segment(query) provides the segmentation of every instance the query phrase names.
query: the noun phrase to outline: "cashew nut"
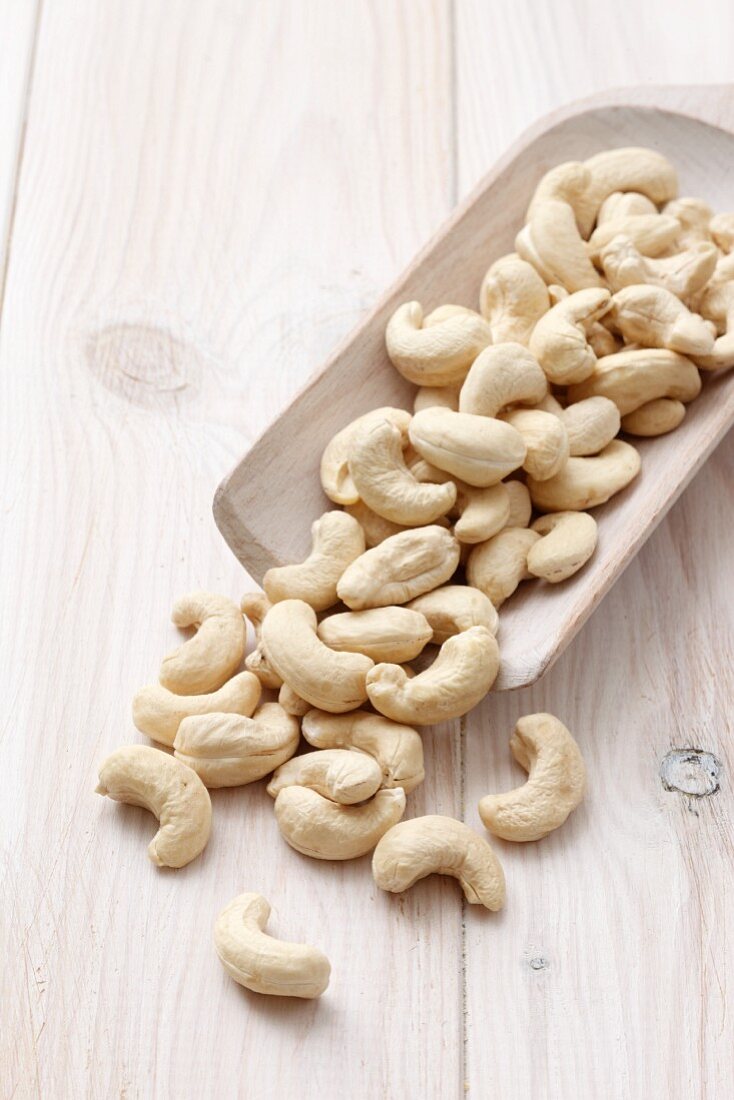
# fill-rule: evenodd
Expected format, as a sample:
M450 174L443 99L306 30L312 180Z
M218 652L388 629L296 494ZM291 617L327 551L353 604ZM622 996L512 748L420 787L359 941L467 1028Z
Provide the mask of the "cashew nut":
M588 254L595 262L599 262L601 253L612 240L620 235L627 237L642 255L652 257L659 256L674 245L680 231L680 223L675 217L658 214L632 215L611 219L597 226L588 242Z
M535 268L516 254L509 254L494 262L485 274L480 291L480 312L489 321L494 344L511 342L527 345L535 324L550 306L548 289Z
M433 664L411 679L399 664L377 664L367 676L367 690L370 701L378 711L395 721L420 725L436 724L465 714L481 701L494 683L499 669L499 649L493 634L483 626L473 626L445 640Z
M521 435L511 426L489 417L435 407L422 410L413 417L409 431L411 443L428 462L474 486L485 487L493 485L522 464L525 458L526 448Z
M177 695L158 684L146 686L135 694L132 704L132 718L137 729L161 744L172 746L181 721L188 716L206 714L214 712L251 716L258 704L261 693L261 682L252 672L243 672L236 675L215 692L206 695L186 696Z
M425 408L434 407L443 407L458 411L459 386L430 387L426 386L420 386L417 391L414 400L414 414Z
M457 503L458 517L454 526L454 534L461 544L473 544L485 540L503 528L509 522L510 508L510 497L506 485L501 482L490 487L482 488L467 485L459 481L457 485Z
M596 360L587 338L593 324L610 309L610 295L608 290L601 288L592 288L574 293L551 308L537 323L530 339L529 349L536 358L549 380L555 384L562 385L581 381L592 373Z
M529 492L525 484L516 480L503 481L509 495L510 503L510 513L504 526L520 528L529 526L532 513L532 505Z
M686 410L685 405L677 400L663 397L648 402L622 418L621 423L623 431L629 434L645 437L652 437L664 434L673 430L680 425L685 416Z
M654 215L658 213L656 205L647 196L637 192L627 192L615 191L608 195L600 206L596 220L598 226L610 221L640 215Z
M377 546L367 551L347 568L338 585L338 596L352 610L403 604L447 581L458 567L460 553L458 541L446 530L436 525L399 533L386 539Z
M645 147L623 147L603 151L587 159L584 163L590 173L591 178L589 190L594 198L597 210L603 201L614 192L639 192L659 206L674 198L678 191L677 173L668 159L656 151Z
M546 376L535 358L528 349L517 343L505 343L492 346L478 356L471 368L461 389L459 406L460 412L495 418L501 410L511 405L537 405L547 393L548 387Z
M712 237L717 246L726 254L731 254L734 250L734 213L723 213L714 216L710 221L709 228Z
M328 647L337 651L345 650L364 654L376 662L389 661L400 662L413 660L432 638L432 629L425 617L417 611L400 606L391 606L337 614L320 621L317 634Z
M378 887L389 892L398 893L410 888L415 882L433 873L452 876L458 880L468 902L481 904L491 911L501 910L505 901L505 882L503 870L491 846L464 823L445 816L429 815L402 822L392 828L381 838L374 852L372 865L374 880Z
M390 521L379 515L371 509L363 502L359 500L353 504L345 506L345 511L356 519L362 527L365 536L366 548L371 548L393 535L408 529L406 526Z
M267 596L272 603L291 598L300 599L307 603L316 611L323 611L337 602L336 591L337 582L347 565L365 551L364 534L357 520L342 511L328 511L316 520L311 527L312 551L302 563L271 568L265 573L262 584ZM385 423L391 431L397 431Z
M302 723L302 733L309 744L319 749L345 749L365 753L374 758L382 770L382 787L401 787L407 795L424 781L424 760L421 736L410 726L396 723L381 715L359 710L341 715L333 715L315 709L308 712Z
M243 617L238 607L230 599L208 592L198 591L178 599L174 605L171 618L175 625L181 628L196 627L196 634L163 658L159 676L160 683L171 692L183 695L203 694L216 691L234 674L241 662L245 651L246 629Z
M558 200L568 204L572 207L581 237L587 238L593 226L598 203L590 190L592 180L591 173L586 165L581 162L570 161L559 164L550 169L542 178L536 188L527 210L526 221L529 219L535 207L548 200Z
M677 218L681 226L681 230L677 241L678 247L685 246L701 241L710 242L711 238L710 226L713 216L713 212L710 206L703 200L693 197L684 197L670 201L665 205L663 213Z
M285 600L273 605L262 625L262 641L268 659L284 682L301 698L322 709L337 713L353 709L366 699L365 676L374 663L362 654L333 651L320 640L317 634L317 617L310 605L298 600Z
M135 744L122 747L111 754L101 766L96 792L119 802L140 806L150 811L159 821L159 829L148 847L149 858L158 866L182 867L198 856L207 844L211 829L211 803L208 791L195 772L170 755L149 746Z
M705 285L716 267L718 252L714 244L699 241L669 257L653 259L643 256L627 236L620 235L613 238L600 252L600 262L612 290L616 292L627 286L638 284L648 284L662 287L683 300L695 293Z
M598 531L596 521L586 512L564 511L541 516L531 526L541 537L530 549L527 558L528 572L551 583L563 581L578 571L592 556L596 547Z
M287 714L278 703L263 703L251 718L230 714L210 714L188 717L181 722L174 743L175 757L194 771L207 787L214 788L244 785L256 781L271 772L295 754L299 740L299 725L297 719Z
M370 799L382 786L382 770L378 762L371 756L365 753L343 749L329 749L316 751L293 757L275 771L266 789L268 794L274 799L282 789L291 786L308 787L334 802L344 805L351 805Z
M262 622L272 605L264 593L256 592L248 592L243 595L240 604L241 610L248 620L252 623L256 638L256 645L254 649L245 659L245 667L257 676L263 687L276 690L282 686L282 680L268 662L261 645L261 632Z
M718 336L710 353L704 356L696 356L695 362L700 369L707 370L729 369L734 366L734 281L719 284L715 277L711 284L704 292L702 299L702 308L706 310L708 316L724 330L722 335ZM726 257L727 265L734 257L734 253Z
M527 223L515 238L515 248L520 257L535 267L547 284L559 284L572 292L601 285L601 280L589 258L578 228L573 208L566 202L555 200L543 200L535 203Z
M320 471L321 482L324 492L333 502L344 505L356 504L359 499L359 495L349 472L348 461L353 439L362 429L380 421L387 420L400 430L403 440L407 443L407 430L411 418L408 410L392 407L381 407L370 411L357 418L336 434L326 446L321 460Z
M463 309L443 318L439 323L424 324L422 305L415 301L402 304L390 318L386 330L386 344L388 356L395 367L407 380L419 385L446 386L461 383L471 363L483 348L491 343L491 329L479 313Z
M243 893L232 900L219 914L215 923L214 936L215 949L225 969L237 983L256 993L312 999L320 996L327 988L331 970L329 961L321 951L306 944L285 942L271 937L264 932L271 910L265 898L255 893Z
M600 322L593 322L587 337L589 346L597 358L607 355L612 354L621 348L621 342L613 333Z
M386 831L399 821L405 811L406 795L401 787L381 789L369 801L357 806L339 805L310 788L302 786L290 786L282 789L275 799L275 815L282 837L296 850L313 858L328 860L347 860L360 857L371 851Z
M569 456L569 439L563 421L551 413L536 409L517 408L501 414L501 419L513 427L521 436L527 449L523 469L539 480L551 477L563 467Z
M570 454L574 456L584 456L597 454L616 436L620 428L620 413L614 402L606 396L592 396L568 406L560 411L560 418L566 429L569 441Z
M603 396L613 401L622 417L659 397L667 397L687 403L697 396L701 388L700 375L692 362L678 353L664 349L626 350L598 360L594 374L583 382L569 387L568 398L572 403L596 396Z
M290 715L299 718L303 716L310 709L311 704L298 695L288 684L283 683L279 689L278 698L278 702L285 712Z
M469 584L477 588L487 596L496 609L516 590L521 581L531 577L527 569L527 556L532 546L540 537L536 532L525 527L507 527L491 539L473 548L466 563L466 574Z
M486 828L495 835L510 841L529 841L541 839L560 826L583 799L586 785L585 766L576 742L566 727L554 715L539 713L523 717L517 722L510 744L514 759L529 773L527 782L521 787L501 795L487 795L480 800L478 808L480 816Z
M475 626L483 627L493 634L497 633L499 622L497 612L488 597L478 589L468 585L445 585L421 596L410 603L409 607L425 616L432 630L432 640L434 644L441 645L451 637Z
M553 478L541 482L528 477L528 487L534 506L542 512L582 511L604 503L630 483L640 470L641 460L637 450L626 442L616 439L594 457L571 457L562 471Z

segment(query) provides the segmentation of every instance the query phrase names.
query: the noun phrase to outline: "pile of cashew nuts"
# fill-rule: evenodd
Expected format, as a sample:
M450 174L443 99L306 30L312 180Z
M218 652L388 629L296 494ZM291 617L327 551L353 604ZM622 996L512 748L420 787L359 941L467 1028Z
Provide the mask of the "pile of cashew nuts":
M268 570L261 593L246 593L239 606L223 596L198 591L175 603L173 623L196 632L162 661L158 683L142 688L133 699L134 725L160 747L128 744L101 765L99 793L148 808L160 821L148 855L159 866L182 867L202 852L211 833L210 789L252 783L265 777L281 836L297 851L320 860L352 860L373 851L373 880L383 890L399 893L433 872L457 877L467 900L498 911L505 901L504 870L488 841L459 820L433 814L403 821L407 798L424 778L423 744L417 728L458 718L478 704L492 687L499 669L498 610L523 581L562 582L584 566L596 550L597 524L590 512L632 482L641 467L639 451L616 435L655 436L676 429L701 387L701 372L734 367L734 214L715 215L701 199L677 197L676 171L666 158L649 148L613 150L551 169L538 184L512 253L493 262L480 286L480 311L444 304L426 314L418 301L399 306L386 327L387 354L397 370L418 387L413 411L385 406L366 413L343 428L326 446L320 467L323 491L337 509L326 511L312 526L312 549L305 561ZM478 812L487 831L507 841L536 841L560 826L585 795L585 768L576 742L558 718L542 713L519 718L509 748L529 777L517 790L482 797ZM317 998L328 986L331 965L319 950L266 935L270 906L259 893L239 894L215 920L215 947L225 968L241 985L261 993ZM255 631L255 647L246 657L247 620Z

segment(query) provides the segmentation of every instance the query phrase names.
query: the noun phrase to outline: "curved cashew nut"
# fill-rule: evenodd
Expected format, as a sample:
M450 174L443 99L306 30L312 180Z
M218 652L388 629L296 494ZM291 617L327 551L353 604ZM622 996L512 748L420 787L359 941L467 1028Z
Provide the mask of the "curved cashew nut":
M615 438L620 428L620 413L615 403L606 396L592 396L568 406L558 414L566 429L569 441L570 456L584 456L597 454Z
M270 665L264 653L261 642L261 632L262 622L272 605L264 593L256 592L249 592L244 594L240 602L241 609L246 618L252 623L255 633L256 645L252 652L245 657L245 665L248 670L256 675L263 687L276 690L282 686L282 680Z
M296 850L313 858L328 860L346 860L360 857L372 850L382 835L401 819L405 809L406 799L404 790L400 787L381 789L368 801L358 806L346 806L335 803L308 787L290 786L282 789L276 797L274 810L277 822L284 839Z
M271 937L264 932L271 910L265 898L255 893L243 893L232 900L219 914L215 924L214 937L215 949L226 971L237 983L256 993L312 999L320 996L327 988L331 970L329 961L321 951L306 944L285 942Z
M342 749L329 749L316 751L293 757L275 771L266 789L268 794L274 799L282 789L291 786L308 787L334 802L345 805L352 805L370 799L382 786L382 769L373 757L364 753Z
M481 591L468 585L445 585L421 596L408 605L413 609L420 612L427 620L432 630L432 640L434 644L441 645L451 637L475 626L482 626L492 634L496 635L499 623L497 612L488 597Z
M701 307L712 320L725 331L715 341L712 351L707 356L697 356L695 360L698 367L704 370L728 369L734 366L734 280L722 283L715 277L703 293ZM734 253L722 260L720 267L725 268L734 267L729 261L734 261Z
M571 457L561 472L553 478L540 482L528 477L528 487L534 506L542 512L582 511L606 502L630 483L640 470L641 462L639 453L629 444L615 438L599 455L591 457Z
M490 845L463 823L452 818L436 815L428 815L402 822L392 828L381 838L374 852L372 865L374 880L378 887L389 892L398 893L410 888L417 881L433 873L452 876L458 880L468 902L481 904L495 912L503 907L506 895L504 874L500 863Z
M237 674L217 691L206 695L188 696L177 695L157 684L144 687L135 694L132 704L132 718L137 729L161 744L172 746L181 721L188 716L206 714L214 712L251 716L258 704L261 693L261 684L257 676L248 671Z
M569 456L569 441L567 432L562 420L551 413L538 409L529 409L517 408L501 414L501 419L513 427L521 435L526 447L526 455L522 468L539 480L546 479L555 475L565 464Z
M703 291L694 298L695 303L692 307L706 319L714 323L718 335L725 333L729 327L729 316L731 312L734 281L734 254L729 254L720 258L713 274Z
M460 552L457 540L444 528L433 525L419 529L413 529L391 536L375 547L369 550L348 567L338 584L338 596L352 610L403 604L447 581L459 565Z
M659 256L674 245L680 231L680 223L675 217L659 214L633 215L611 219L597 226L588 241L588 254L596 262L600 262L601 251L616 237L621 235L627 237L642 255L652 257Z
M663 397L648 402L622 418L621 423L623 431L629 434L645 437L655 437L671 431L678 427L684 418L686 411L685 405L681 401Z
M588 339L589 346L597 358L607 355L612 354L621 348L621 342L613 333L600 322L594 322L591 326L587 339Z
M273 605L262 625L262 641L269 661L286 684L301 698L322 709L337 713L353 709L366 699L365 675L373 666L373 661L361 654L332 651L317 636L317 616L308 604L298 600L285 600Z
M536 188L527 210L526 221L530 219L535 207L548 200L558 200L568 204L572 207L581 237L587 238L593 227L598 203L591 191L592 174L583 162L570 161L554 166L543 176Z
M641 215L655 215L659 212L654 202L639 192L626 192L616 191L611 193L605 198L600 207L596 219L596 224L600 225L613 220Z
M569 387L568 398L573 403L592 397L603 396L613 401L622 417L659 397L667 397L687 403L697 396L701 388L700 376L694 364L684 356L668 349L644 349L626 350L598 360L594 374L584 382Z
M337 581L347 566L364 552L366 546L364 534L357 520L342 511L328 511L311 525L312 550L304 562L271 568L265 573L262 583L269 600L273 603L290 598L301 599L317 611L325 610L337 602L336 589ZM388 425L390 431L398 431Z
M677 172L669 160L658 152L646 147L624 147L602 151L584 161L591 177L589 189L594 198L597 211L605 199L614 192L639 192L659 206L674 198L678 192Z
M362 528L365 536L366 548L370 549L393 535L409 529L405 526L391 521L379 515L371 509L363 502L359 500L353 504L345 506L345 511L356 519Z
M698 242L671 256L658 259L651 259L643 256L628 237L620 235L613 238L600 252L600 262L612 290L616 292L630 285L648 284L664 288L679 298L684 299L700 290L708 281L716 266L718 252L714 243Z
M562 385L581 381L592 373L596 360L587 338L594 323L609 310L611 299L609 291L603 288L591 288L572 294L551 308L537 323L530 339L529 348L551 382Z
M527 557L528 572L551 583L563 581L578 571L592 556L596 547L598 534L596 521L587 512L564 511L541 516L531 526L541 537L531 548Z
M333 502L344 505L356 504L359 499L359 494L349 472L348 463L349 455L353 439L362 429L380 421L387 420L400 430L403 442L407 442L407 432L411 417L407 410L393 407L381 407L370 411L358 417L335 435L327 445L323 453L320 466L320 477L324 492Z
M376 662L387 661L401 662L413 660L432 639L432 629L424 616L417 611L400 606L377 608L336 614L321 621L317 633L321 640L330 648L337 651L345 650L364 654Z
M431 523L448 512L456 500L456 487L450 482L441 485L418 482L406 465L403 457L402 440L399 430L386 421L370 424L354 437L350 451L349 467L352 478L361 498L368 507L388 520L407 526L418 526ZM421 416L437 410L426 410Z
M601 280L589 258L586 248L578 229L573 208L566 202L555 200L544 200L535 203L527 223L515 238L515 248L520 257L535 268L547 284L559 284L572 292L601 285Z
M678 238L679 247L703 241L710 242L711 238L710 226L713 216L713 212L710 206L703 200L693 197L683 197L667 203L664 208L663 213L677 218L681 226L681 231Z
M393 722L381 715L359 710L341 715L332 715L315 709L308 712L302 723L302 733L309 744L319 749L344 749L365 753L376 760L382 771L382 786L386 788L401 787L407 795L424 781L424 757L421 737L412 727Z
M494 262L485 274L480 291L480 309L490 326L494 344L512 342L527 346L535 324L550 306L548 289L535 268L516 254L509 254Z
M97 792L119 802L140 806L150 811L159 821L159 829L148 848L149 857L157 866L182 867L198 856L207 844L211 829L211 803L208 791L194 771L161 750L138 744L124 746L111 754L100 767Z
M529 492L525 484L516 480L510 480L503 483L506 487L510 500L510 512L505 526L518 528L529 527L532 512L532 505Z
M299 725L297 719L288 715L278 703L263 703L251 718L230 714L211 714L188 717L181 722L173 744L175 757L194 771L207 787L214 788L244 785L256 781L271 772L295 754L299 740Z
M298 695L288 684L283 683L279 689L278 702L285 712L294 717L300 718L310 709L311 704Z
M725 254L731 254L734 250L734 213L721 213L713 217L710 222L709 229L715 243Z
M539 713L523 717L517 722L510 744L514 758L529 773L527 782L521 787L501 795L487 795L480 800L478 808L480 816L486 828L495 835L510 841L529 841L541 839L560 826L583 799L586 785L585 766L576 742L566 727L554 715Z
M413 410L415 414L425 408L436 407L446 407L458 412L459 386L430 387L426 386L420 386L417 391L414 400Z
M501 482L493 486L482 488L467 485L460 481L457 487L457 509L459 514L454 527L454 534L461 544L473 544L488 539L508 524L510 513L510 495L505 484Z
M378 711L395 721L423 725L439 723L465 714L481 701L494 683L499 669L499 650L495 637L484 626L474 626L447 639L434 662L427 669L411 679L399 664L377 664L367 676L367 690L370 701Z
M479 355L473 364L461 389L459 407L461 412L495 418L501 410L511 405L537 405L548 393L548 383L544 373L534 356L522 345L514 343L496 344Z
M473 548L466 563L466 574L469 584L483 592L496 609L516 590L522 580L532 578L527 569L527 557L530 550L540 537L536 532L525 527L507 527L491 539Z
M410 440L416 450L429 462L473 486L484 487L496 484L506 475L519 467L525 459L526 448L522 438L514 428L494 419L465 412L456 412L443 408L428 408L413 416L409 431Z
M471 363L483 348L492 342L490 326L478 313L462 309L446 317L445 311L439 323L425 324L421 304L415 301L402 304L390 318L386 330L386 344L388 356L395 367L407 380L419 385L447 386L461 383Z
M183 695L203 694L216 691L234 674L243 659L246 642L246 629L243 617L238 607L230 599L208 592L198 591L177 599L170 618L180 629L193 626L198 629L195 635L164 657L159 674L160 683L170 691Z

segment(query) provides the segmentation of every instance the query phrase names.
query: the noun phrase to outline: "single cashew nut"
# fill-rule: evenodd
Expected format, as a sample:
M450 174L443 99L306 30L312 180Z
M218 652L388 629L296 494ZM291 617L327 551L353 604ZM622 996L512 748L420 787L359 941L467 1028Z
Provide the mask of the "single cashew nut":
M591 397L605 397L613 401L622 417L659 397L668 397L686 403L692 401L700 392L701 380L695 365L688 359L678 353L664 349L626 350L598 360L594 373L590 378L569 388L568 397L571 402L579 402Z
M509 254L494 262L485 274L480 291L480 311L489 322L494 344L509 342L527 345L535 324L550 306L548 289L535 268L516 254Z
M646 196L638 192L627 192L615 191L608 195L601 204L596 219L596 224L600 225L613 220L641 215L656 215L658 211L655 203Z
M539 713L523 717L517 722L510 744L514 759L529 773L527 782L521 787L504 794L484 796L479 803L479 814L486 828L495 835L510 841L529 841L541 839L560 826L583 799L586 785L585 767L578 746L567 728L554 715Z
M504 476L521 466L527 452L522 437L511 426L489 417L434 407L422 411L413 417L410 427L410 440L415 448L428 462L474 486L485 487L497 484Z
M678 192L677 172L668 159L656 151L645 147L624 147L603 151L587 159L584 163L591 176L589 191L593 194L597 211L605 199L614 192L636 192L644 195L658 206L674 198Z
M454 526L454 534L461 544L474 544L487 539L500 530L508 523L510 514L510 495L505 484L501 483L485 488L470 486L460 481L457 485L457 505L458 517Z
M337 602L336 589L337 581L347 566L365 551L365 538L361 527L356 519L342 511L328 511L316 520L311 527L312 551L302 563L271 568L265 573L262 584L267 596L272 603L291 598L304 600L316 611L325 610ZM385 425L392 431L400 434L385 421Z
M334 802L345 805L352 805L370 799L382 786L382 770L378 762L370 755L345 749L330 749L316 751L295 756L276 770L267 787L267 793L274 799L282 789L291 786L308 787Z
M194 771L207 787L214 788L244 785L262 778L295 754L299 740L299 725L297 719L287 714L278 703L263 703L251 718L230 714L208 714L186 718L180 724L174 743L175 757Z
M302 732L309 744L319 749L344 749L367 754L376 760L382 771L382 786L386 788L401 787L407 795L424 781L424 757L421 736L410 726L393 722L381 715L358 710L340 716L313 709L303 718Z
M481 591L468 585L445 585L421 596L410 603L409 607L425 616L432 630L432 640L434 644L441 645L451 637L475 626L483 627L493 634L497 633L499 622L497 612L488 597Z
M303 716L310 709L311 704L298 695L288 684L283 683L279 689L278 700L279 704L287 714L298 718Z
M132 704L132 717L136 728L161 744L172 746L181 721L188 716L206 714L214 712L251 716L258 704L261 693L261 684L257 676L248 671L236 675L215 692L206 695L186 696L177 695L158 684L145 686L135 694Z
M716 215L712 218L709 225L709 229L714 241L721 251L727 254L731 254L734 250L734 213L724 213Z
M580 235L587 238L593 226L597 207L595 196L591 193L591 173L586 165L581 162L563 162L551 168L542 178L536 188L527 210L526 221L529 220L535 207L548 200L559 200L572 206Z
M387 661L401 662L414 660L432 638L432 630L424 616L417 611L398 606L384 607L341 613L326 618L319 624L318 635L325 644L335 651L345 650L364 654L376 662Z
M679 247L703 241L710 242L711 238L710 226L713 216L713 212L710 206L703 200L693 197L682 197L668 202L664 208L663 213L677 218L681 226L681 230L677 242Z
M389 521L370 509L363 501L359 500L353 504L345 506L345 511L356 519L362 528L365 536L365 542L368 549L374 547L387 538L408 529L405 525Z
M574 293L551 308L538 322L530 339L529 348L551 382L562 385L581 381L592 373L596 360L587 338L594 323L609 310L611 299L609 291L603 288L592 288Z
M157 866L182 867L198 856L207 844L211 829L211 803L208 791L195 772L163 751L147 746L135 744L122 747L111 754L100 767L97 792L119 802L140 806L150 811L159 821L159 829L148 848L149 857Z
M587 512L564 511L539 517L531 526L541 537L531 548L527 557L528 572L551 583L557 583L566 579L578 571L592 556L596 547L598 534L596 521Z
M479 313L463 309L443 318L439 323L424 325L423 312L420 302L409 302L400 306L391 317L386 327L386 345L389 358L401 375L415 384L439 386L456 385L462 381L470 365L482 349L492 342L491 329Z
M372 865L374 880L378 887L389 892L398 893L410 888L417 881L431 874L445 874L458 879L468 903L484 905L488 910L497 911L503 907L506 895L504 874L500 863L490 845L463 823L452 818L436 815L429 815L402 822L392 828L381 838L374 852Z
M517 408L501 414L502 420L510 425L521 435L526 447L526 454L523 469L540 481L553 476L565 465L570 453L568 435L563 421L551 413L536 409Z
M522 580L531 579L527 567L527 557L531 547L541 538L536 532L525 527L507 527L491 539L473 548L466 563L466 573L469 584L482 591L497 609L514 592Z
M658 213L647 215L632 215L611 219L597 226L589 240L587 248L588 254L594 262L599 263L602 252L615 237L622 236L628 238L636 249L644 256L657 257L674 246L680 232L680 223L676 218Z
M606 502L615 494L627 486L639 472L641 464L639 453L628 443L615 439L597 455L592 457L571 457L562 471L553 478L541 482L528 477L528 487L534 506L542 512L583 511Z
M328 860L348 860L363 856L373 849L382 835L401 819L405 809L406 799L404 790L400 787L379 790L370 800L358 806L346 806L335 803L308 787L290 786L279 791L275 801L275 815L282 837L296 850L313 858Z
M411 418L408 410L392 407L382 407L372 410L357 418L336 434L327 445L323 453L320 468L320 477L324 492L333 502L344 505L356 504L359 499L359 495L349 472L348 461L353 439L362 429L380 421L387 420L400 430L403 440L407 443L407 430Z
M245 659L245 667L257 676L262 686L274 690L281 688L282 680L268 662L261 645L261 632L262 622L272 605L264 593L256 592L248 592L243 595L240 604L242 612L252 624L255 632L256 644L254 649Z
M614 401L604 396L593 396L568 406L560 411L559 416L566 429L569 442L570 455L576 456L596 455L615 438L620 428L620 413Z
M521 528L529 526L532 513L532 504L526 484L516 480L507 480L504 484L508 492L510 500L510 513L505 525L507 527Z
M724 283L719 283L719 269L705 291L702 298L702 308L723 332L715 341L712 351L704 356L696 356L695 361L699 368L705 370L725 370L734 366L734 271L732 271L732 280ZM734 253L727 256L720 264L720 268L734 269Z
M501 410L511 405L537 405L547 393L548 387L546 376L534 356L520 344L506 343L493 346L479 355L473 364L461 389L459 407L461 412L495 418Z
M447 581L455 571L459 562L460 551L458 541L444 528L434 525L424 528L409 530L387 538L377 546L367 551L347 568L338 585L338 597L352 610L403 604Z
M713 243L697 242L689 247L668 257L653 259L643 256L627 236L621 235L613 238L600 252L600 262L612 290L616 292L630 285L648 284L662 287L682 300L702 289L715 269L718 256L718 251Z
M160 683L170 691L183 695L203 694L216 691L234 674L243 659L246 642L246 626L240 610L230 599L209 592L199 591L180 598L174 604L171 619L180 628L197 627L196 634L163 658L159 676Z
M573 208L566 202L555 200L543 200L534 204L527 223L515 239L515 248L520 257L535 267L547 284L559 284L572 292L601 285L601 280L589 258L577 225Z
M331 970L329 961L321 951L306 944L285 942L271 937L264 932L271 910L265 898L255 893L243 893L232 900L217 916L214 933L215 949L226 971L239 984L256 993L312 999L320 996L327 988Z
M653 437L667 433L677 428L685 417L686 407L681 401L663 397L648 402L622 418L621 423L623 431L629 434L645 437Z
M421 385L416 392L413 409L415 413L430 407L446 407L458 411L459 386L430 387Z

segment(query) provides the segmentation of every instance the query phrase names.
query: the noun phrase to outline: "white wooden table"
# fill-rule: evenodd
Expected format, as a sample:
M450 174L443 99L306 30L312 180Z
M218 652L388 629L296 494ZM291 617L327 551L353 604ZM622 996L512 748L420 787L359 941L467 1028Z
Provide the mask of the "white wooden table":
M491 698L477 715L427 736L428 778L411 807L461 816L476 826L478 795L519 782L506 742L517 715L542 708L558 713L576 733L590 767L590 798L561 831L538 845L499 845L508 878L508 906L500 916L463 907L454 881L434 879L397 898L375 891L367 860L336 867L301 858L280 840L263 785L214 793L215 833L203 857L179 873L161 873L146 859L149 815L95 798L96 767L114 746L136 739L128 704L176 639L167 617L174 596L199 585L235 595L250 585L214 528L209 507L217 481L494 159L529 121L561 102L616 83L730 81L734 10L725 0L602 4L544 0L307 0L0 0L0 363L2 671L7 694L0 725L1 957L0 1096L77 1098L363 1097L425 1100L496 1095L513 1100L719 1099L732 1093L732 1054L732 754L734 591L730 580L734 438L721 446L565 656L542 683L518 694ZM332 986L320 1003L291 1003L252 996L228 980L212 952L212 919L221 906L243 888L259 890L273 902L272 931L324 947L333 963ZM660 762L672 747L707 749L721 762L719 793L696 800L662 788Z

